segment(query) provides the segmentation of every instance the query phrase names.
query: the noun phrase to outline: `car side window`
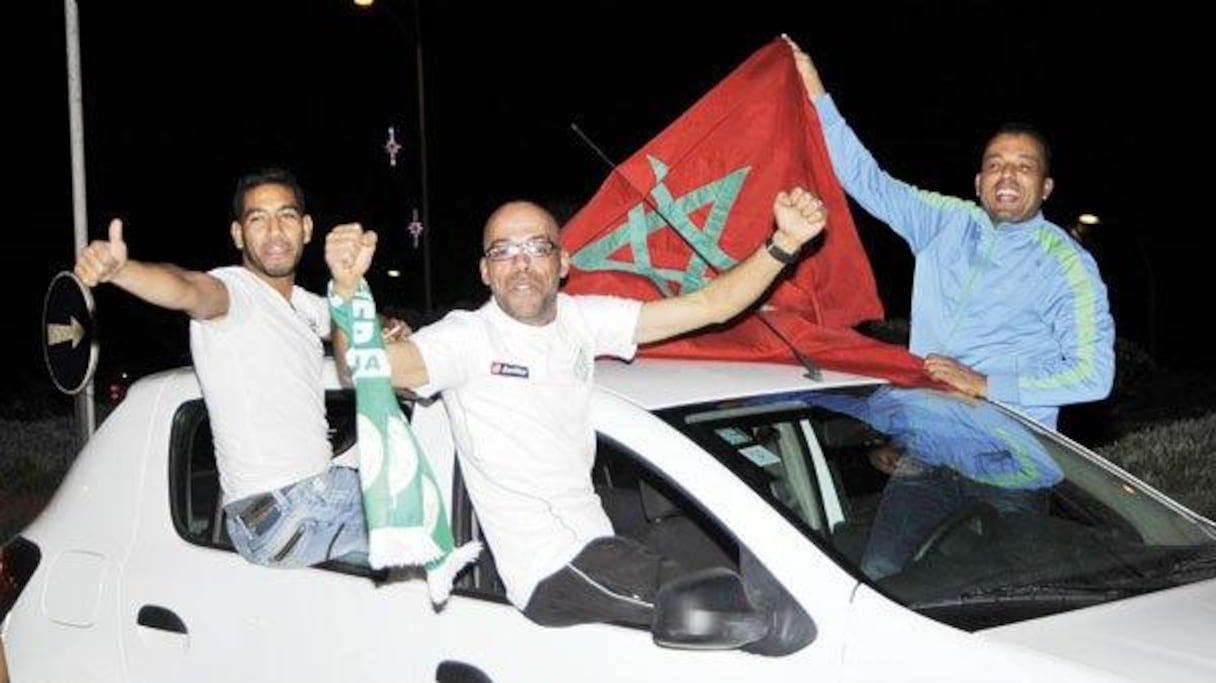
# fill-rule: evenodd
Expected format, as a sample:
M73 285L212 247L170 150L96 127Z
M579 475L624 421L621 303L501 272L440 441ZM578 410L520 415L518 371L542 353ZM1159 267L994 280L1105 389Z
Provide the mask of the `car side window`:
M644 465L634 452L601 435L597 439L597 451L592 476L596 491L616 533L641 542L686 572L718 566L738 569L740 553L737 543L721 526L670 482ZM492 550L487 544L482 557L471 571L457 578L457 590L463 594L505 602L505 590L494 569ZM463 482L457 472L453 501L456 542L462 543L472 539L486 540L478 533L476 514L463 491ZM460 520L469 521L463 527Z
M211 431L205 404L200 398L185 403L179 407L174 417L170 440L169 468L170 484L170 508L174 526L180 536L191 542L212 547L233 548L227 538L221 534L222 527L219 507L221 496Z
M820 444L809 430L810 425L803 410L757 412L746 408L713 411L706 415L696 414L674 418L697 441L776 510L801 528L821 538L825 536L830 525L830 500L825 500L821 483L830 476Z
M831 546L851 558L859 556L887 475L870 466L865 453L875 445L870 441L880 436L858 419L827 410L796 404L785 410L779 406L758 410L753 406L728 406L673 413L667 418L704 447L779 513L817 542Z
M638 457L623 446L601 436L597 441L597 451L593 474L593 483L617 534L634 539L689 572L714 567L738 569L739 550L735 541L708 513L693 502L673 483L644 465Z
M181 405L175 414L170 437L169 476L170 507L174 528L183 539L195 544L215 548L234 550L225 529L220 486L209 419L205 404L200 398ZM335 457L354 447L357 440L356 427L355 394L352 389L326 391L325 397L329 437ZM402 401L402 409L408 417L412 413L412 404Z

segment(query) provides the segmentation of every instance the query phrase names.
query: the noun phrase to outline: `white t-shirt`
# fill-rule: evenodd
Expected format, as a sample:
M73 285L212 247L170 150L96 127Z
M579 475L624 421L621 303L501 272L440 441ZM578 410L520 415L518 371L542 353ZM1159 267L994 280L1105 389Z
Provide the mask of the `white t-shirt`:
M191 320L190 337L193 361L210 417L218 469L225 504L253 494L268 491L318 474L329 467L332 450L328 440L322 377L323 348L322 337L329 337L330 322L328 303L324 298L294 286L290 302L255 274L239 265L209 271L226 285L229 296L228 314L209 320Z
M524 608L538 582L570 561L592 539L614 533L589 476L595 455L595 435L589 412L595 358L602 355L631 359L637 348L633 340L641 306L639 301L607 296L570 296L558 294L556 321L544 326L527 325L511 318L492 300L476 311L455 311L411 336L425 362L430 383L418 391L426 396L440 391L450 420L467 488L513 605Z

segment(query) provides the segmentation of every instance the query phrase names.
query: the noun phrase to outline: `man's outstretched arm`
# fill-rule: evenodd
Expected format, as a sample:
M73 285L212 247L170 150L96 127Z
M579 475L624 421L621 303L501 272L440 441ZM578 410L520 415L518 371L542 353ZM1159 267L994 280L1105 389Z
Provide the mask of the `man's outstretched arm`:
M782 34L782 37L791 49L795 60L795 65L809 97L813 99L827 93L815 66L808 54L804 51L786 34Z
M714 279L698 291L676 297L646 302L642 307L634 340L638 343L660 341L710 324L726 322L753 304L771 285L787 264L777 259L768 249L766 243L738 265ZM777 228L771 239L778 250L796 256L805 243L820 233L826 225L827 209L817 197L800 187L779 194L773 204Z
M345 301L356 292L370 266L378 239L375 232L364 230L360 224L353 223L336 226L326 236L325 258L331 274L331 293ZM413 389L425 385L429 379L425 363L417 347L407 336L395 337L385 336L385 350L391 369L391 382L393 386ZM344 333L335 326L333 333L334 356L341 374L349 378L349 370L345 361L346 351L349 345Z
M173 264L140 262L129 258L127 245L123 239L121 219L113 219L109 226L109 240L95 240L82 250L75 264L74 273L87 286L94 287L103 282L108 282L150 303L167 309L183 311L195 319L208 319L224 315L229 308L228 290L220 280L206 273L184 269Z

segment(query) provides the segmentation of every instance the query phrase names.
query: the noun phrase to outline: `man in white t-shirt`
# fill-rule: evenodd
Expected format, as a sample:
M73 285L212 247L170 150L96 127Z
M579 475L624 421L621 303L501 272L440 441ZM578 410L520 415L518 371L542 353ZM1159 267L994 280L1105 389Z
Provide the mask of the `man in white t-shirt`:
M170 264L141 262L129 258L121 219L111 221L108 240L93 241L79 254L74 274L90 287L106 281L148 302L189 315L192 358L209 414L230 538L240 554L252 563L280 567L306 566L344 555L357 561L367 553L367 537L357 470L332 464L322 380L323 342L331 334L328 301L295 285L296 270L313 227L300 186L292 174L281 169L267 169L241 177L234 194L230 236L242 256L241 264L198 273Z
M798 187L775 198L774 211L778 228L766 245L695 293L649 302L606 296L570 296L557 292L571 259L560 247L556 220L545 209L528 202L509 202L495 211L485 224L480 272L493 298L476 311L455 311L404 340L387 344L393 384L428 395L440 392L450 419L466 485L512 603L537 623L556 626L592 621L612 621L651 626L659 583L660 557L634 541L616 535L593 487L590 472L596 450L589 409L596 356L632 357L639 343L653 342L733 318L758 299L807 242L824 228L827 211L817 198ZM375 249L376 235L351 224L336 227L327 237L326 258L332 272L331 294L347 300L361 285ZM342 358L346 339L335 334L335 357Z

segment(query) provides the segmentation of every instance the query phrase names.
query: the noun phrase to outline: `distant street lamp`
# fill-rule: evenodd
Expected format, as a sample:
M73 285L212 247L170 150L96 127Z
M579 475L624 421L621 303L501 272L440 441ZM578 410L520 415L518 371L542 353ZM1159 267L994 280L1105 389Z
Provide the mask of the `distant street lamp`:
M1083 213L1078 216L1077 220L1069 230L1073 237L1084 244L1092 231L1100 224L1100 220L1097 215L1090 213Z
M1147 352L1156 361L1157 345L1157 301L1155 271L1142 238L1138 232L1133 235L1137 256L1144 271L1147 315L1146 325L1147 329ZM1082 213L1068 230L1070 234L1089 250L1091 248L1094 230L1101 224L1100 217L1091 213Z
M421 0L412 0L413 31L408 28L387 2L383 3L384 11L405 38L414 37L417 92L419 147L419 172L421 215L416 211L407 229L415 244L421 246L423 264L424 312L429 315L433 309L430 245L429 198L427 163L427 141L425 115L423 49L420 10ZM376 0L353 0L355 5L362 8L371 8ZM395 167L396 152L386 146L392 162ZM389 146L396 142L391 132Z

